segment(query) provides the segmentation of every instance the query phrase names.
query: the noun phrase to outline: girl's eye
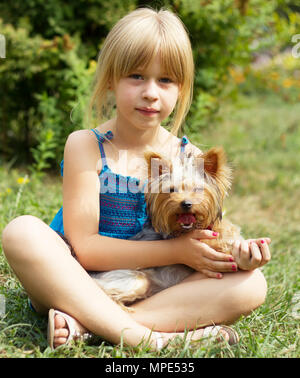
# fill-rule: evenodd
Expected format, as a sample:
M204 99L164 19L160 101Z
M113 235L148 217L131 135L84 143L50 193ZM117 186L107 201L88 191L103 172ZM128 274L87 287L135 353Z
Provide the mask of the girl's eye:
M128 77L139 80L140 79L142 79L142 76L139 74L132 74Z
M128 78L131 78L137 80L142 80L143 78L143 76L139 74L132 74L128 76L130 77ZM162 77L164 78L160 78L159 81L164 84L167 84L172 83L172 80L166 77Z
M168 83L172 83L172 80L168 78L161 78L160 81L166 84Z
M170 187L169 191L170 189L170 193L177 192L178 192L178 189L174 187Z

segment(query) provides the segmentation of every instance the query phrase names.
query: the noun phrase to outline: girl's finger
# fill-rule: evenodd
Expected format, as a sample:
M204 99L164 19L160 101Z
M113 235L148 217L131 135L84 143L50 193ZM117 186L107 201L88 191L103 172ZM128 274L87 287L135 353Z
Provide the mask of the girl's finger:
M232 252L233 257L235 261L239 261L240 257L240 248L241 242L238 240L236 240L233 245Z
M205 244L205 242L201 242L201 244L203 248L202 252L204 257L211 260L218 261L232 262L234 261L233 256L229 255L231 254L227 254L220 252L219 252Z
M205 257L203 257L203 262L205 267L211 271L216 272L236 272L237 270L237 264L234 262L215 261L207 258Z
M267 244L271 244L271 239L267 237L263 238L255 239L249 239L246 241L250 242L254 242L259 244L261 241L262 240L264 240Z
M241 241L240 252L240 260L242 264L246 264L249 263L250 259L250 250L248 241L244 240Z
M262 259L262 255L260 250L257 244L253 242L250 244L251 258L251 267L254 269L260 266Z
M223 278L223 275L219 272L215 272L205 269L204 269L200 272L202 273L208 277L210 278L214 278L219 279Z
M214 239L218 237L218 233L210 230L194 230L192 234L192 237L199 240L204 239Z
M260 249L262 257L262 259L260 265L261 266L265 264L270 261L271 257L271 255L270 250L268 245L263 238L262 240L261 238L260 243Z

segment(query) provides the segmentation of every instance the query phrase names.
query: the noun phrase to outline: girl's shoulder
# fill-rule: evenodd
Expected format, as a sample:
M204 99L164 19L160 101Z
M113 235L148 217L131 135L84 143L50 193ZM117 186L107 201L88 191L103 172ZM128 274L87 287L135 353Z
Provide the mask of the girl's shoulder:
M162 141L161 145L164 146L164 150L168 149L168 155L171 156L177 156L180 152L183 145L184 149L187 154L191 154L195 156L196 156L203 153L197 146L192 143L191 142L188 137L185 136L181 138L174 135L166 130L165 129L166 132Z
M99 149L97 140L92 130L86 129L82 129L74 131L68 136L65 144L64 153L64 162L72 162L72 166L77 167L77 169L84 169L87 167L93 167L99 170L99 164L101 164L101 160L99 160Z
M203 153L204 152L195 145L190 142L189 142L186 147L186 151L187 153L191 153L194 156L202 155Z
M69 134L66 141L65 145L65 152L67 151L66 150L72 152L79 152L83 150L88 149L94 145L95 145L95 140L94 135L92 131L88 129L83 129L79 130L76 130Z

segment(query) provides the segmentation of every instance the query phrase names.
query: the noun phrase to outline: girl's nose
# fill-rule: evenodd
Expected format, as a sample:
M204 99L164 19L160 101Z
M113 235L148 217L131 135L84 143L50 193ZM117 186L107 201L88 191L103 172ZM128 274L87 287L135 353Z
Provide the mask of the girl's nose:
M157 99L158 97L157 87L155 81L150 81L146 82L142 93L143 99L147 99L153 101Z

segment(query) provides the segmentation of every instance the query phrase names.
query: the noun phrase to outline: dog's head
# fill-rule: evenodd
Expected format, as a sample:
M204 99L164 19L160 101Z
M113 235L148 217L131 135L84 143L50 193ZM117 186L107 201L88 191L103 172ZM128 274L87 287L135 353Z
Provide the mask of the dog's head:
M206 152L195 157L191 155L187 156L186 155L171 161L153 152L148 152L144 154L148 165L148 186L145 195L147 203L148 212L150 216L152 224L155 230L169 235L173 233L186 232L190 231L196 228L206 229L212 226L217 219L221 217L222 213L223 200L229 189L231 184L231 170L226 161L226 156L222 147L214 147Z

